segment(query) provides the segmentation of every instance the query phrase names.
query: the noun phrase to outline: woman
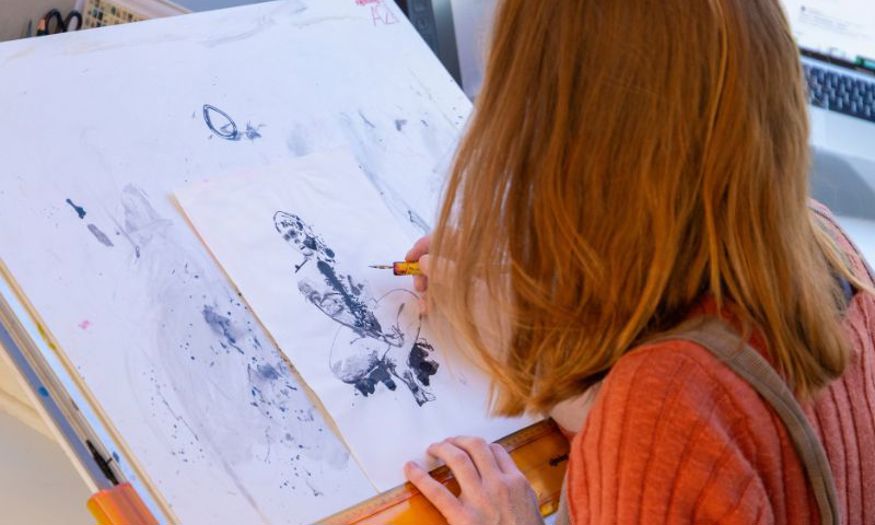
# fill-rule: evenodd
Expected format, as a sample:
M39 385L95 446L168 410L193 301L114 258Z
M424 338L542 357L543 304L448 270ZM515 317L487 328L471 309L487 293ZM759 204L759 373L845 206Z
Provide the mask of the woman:
M778 0L503 0L498 10L485 81L470 127L458 152L434 236L419 242L408 255L430 271L416 286L428 292L429 313L491 373L498 414L549 413L574 436L565 485L571 523L817 523L820 510L783 421L749 384L699 344L658 337L695 318L721 318L775 369L801 405L827 455L843 523L875 524L875 300L865 264L825 210L809 201L806 101L796 48ZM417 465L406 465L406 475L453 525L541 523L532 490L502 448L471 438L455 438L433 445L428 452L449 465L461 485L461 496L454 496Z

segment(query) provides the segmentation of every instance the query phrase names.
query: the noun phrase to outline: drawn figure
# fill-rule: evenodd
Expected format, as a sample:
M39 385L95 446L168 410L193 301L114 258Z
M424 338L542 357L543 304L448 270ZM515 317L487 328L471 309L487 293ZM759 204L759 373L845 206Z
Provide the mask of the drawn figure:
M435 348L421 335L421 320L418 312L417 295L405 289L394 290L379 298L374 298L365 284L337 271L335 253L299 216L278 210L273 217L276 231L304 258L294 266L294 274L302 274L297 287L305 299L327 316L340 325L334 339L330 354L330 367L335 376L345 383L353 385L364 397L373 394L380 383L390 390L396 390L399 381L408 389L419 406L435 399L435 395L426 388L430 386L430 378L438 372L439 364L430 358Z

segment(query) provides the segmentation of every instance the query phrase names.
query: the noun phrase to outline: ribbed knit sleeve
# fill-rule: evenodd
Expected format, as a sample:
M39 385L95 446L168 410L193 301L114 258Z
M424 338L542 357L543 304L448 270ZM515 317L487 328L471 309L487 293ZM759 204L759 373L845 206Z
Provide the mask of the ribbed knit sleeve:
M780 420L754 390L709 352L694 343L675 341L640 348L622 357L606 377L584 426L573 440L568 469L567 492L570 513L574 525L655 523L796 524L819 523L818 511L797 453ZM875 525L875 295L860 290L849 303L844 323L852 349L850 362L842 376L802 406L826 451L838 493L843 525ZM875 276L825 207L813 202L812 208L848 258L849 267L862 283L875 288ZM716 309L706 301L701 313L716 315Z
M620 360L606 380L584 428L574 439L567 480L569 508L573 524L698 523L753 524L760 523L811 523L814 519L803 472L781 423L762 402L756 392L704 349L690 342L670 342L639 349ZM786 505L790 500L806 502L802 506Z

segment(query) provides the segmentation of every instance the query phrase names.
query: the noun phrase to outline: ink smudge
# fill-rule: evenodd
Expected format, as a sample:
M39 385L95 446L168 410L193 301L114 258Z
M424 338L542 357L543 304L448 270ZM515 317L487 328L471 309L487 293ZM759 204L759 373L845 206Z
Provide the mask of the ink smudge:
M80 323L79 322L78 327L82 329L82 330L86 330L90 327L91 323L88 319L84 320Z
M392 378L395 373L395 366L393 362L387 359L378 359L373 355L373 359L367 372L356 377L353 383L355 387L362 395L367 396L376 392L376 385L382 383L391 391L395 391L397 386Z
M256 138L261 138L262 136L259 131L260 128L263 127L263 124L260 124L256 127L251 126L251 125L248 121L247 124L245 134L246 138L253 142Z
M297 130L290 134L286 142L288 150L296 157L304 156L310 153L312 149L303 130Z
M224 342L220 343L225 347L229 347L233 348L242 354L245 352L238 346L239 331L232 325L230 318L216 311L214 307L209 305L204 305L202 312L203 318L213 331L222 337Z
M124 211L124 222L113 219L118 231L131 245L138 260L141 256L142 250L156 238L163 238L172 225L172 221L164 218L155 211L144 191L134 185L128 185L123 188L121 201Z
M274 381L279 379L280 375L276 368L272 365L268 364L259 364L255 367L257 371L262 378L269 381Z
M401 132L406 124L407 124L407 120L405 119L396 119L394 122L397 131Z
M70 205L78 215L79 219L84 219L84 218L86 214L86 210L82 207L77 205L69 198L67 198L66 203Z
M96 225L92 224L88 224L87 227L88 229L100 243L108 247L113 247L114 245L106 234L99 229Z

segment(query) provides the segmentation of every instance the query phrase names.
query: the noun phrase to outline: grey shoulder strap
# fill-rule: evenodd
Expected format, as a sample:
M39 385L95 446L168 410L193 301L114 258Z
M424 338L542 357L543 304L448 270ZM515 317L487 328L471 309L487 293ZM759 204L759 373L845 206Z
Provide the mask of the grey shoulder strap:
M820 514L822 525L836 525L840 523L840 510L831 469L823 447L787 384L761 355L747 344L724 322L714 317L703 317L681 327L678 331L659 338L659 340L686 340L699 344L708 350L754 388L773 408L784 424L801 460L815 495Z

